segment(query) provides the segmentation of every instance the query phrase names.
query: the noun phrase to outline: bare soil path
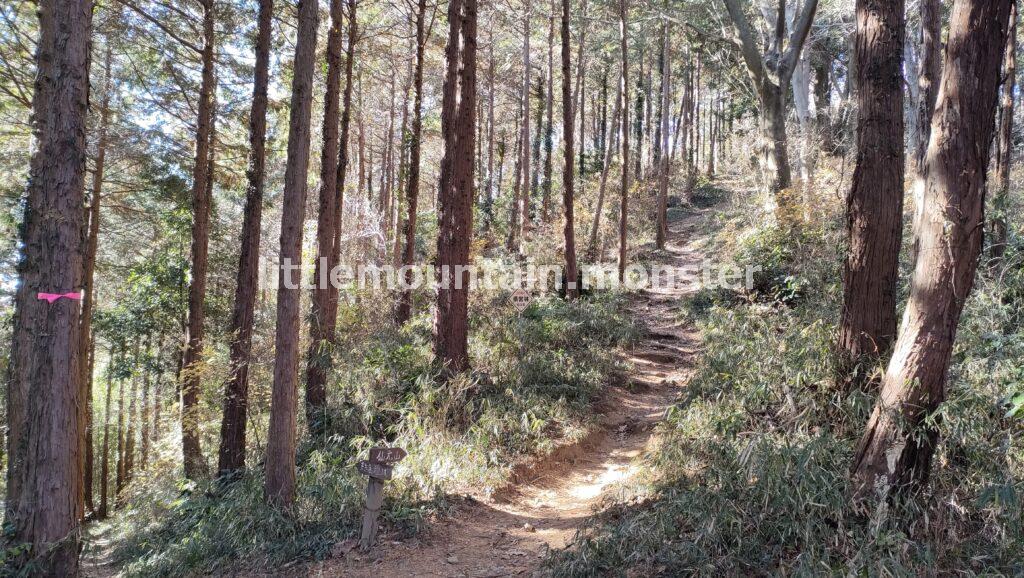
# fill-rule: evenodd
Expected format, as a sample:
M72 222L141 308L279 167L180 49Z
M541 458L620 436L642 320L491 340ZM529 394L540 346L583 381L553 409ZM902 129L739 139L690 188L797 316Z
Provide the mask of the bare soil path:
M653 442L653 427L677 398L691 373L700 340L694 329L679 322L679 300L694 289L678 278L674 286L642 291L629 305L630 312L648 328L647 337L626 355L635 368L621 386L611 388L602 405L601 425L583 442L558 450L543 460L518 473L514 483L487 501L469 496L457 502L454 514L434 525L415 539L395 543L383 536L381 545L368 555L352 551L342 557L331 559L286 575L388 578L409 576L494 578L508 576L530 576L541 573L538 566L549 549L565 547L582 524L618 484L626 481L637 472L637 459ZM697 266L702 258L693 234L703 215L697 212L671 223L666 251L655 258L660 263L675 267Z

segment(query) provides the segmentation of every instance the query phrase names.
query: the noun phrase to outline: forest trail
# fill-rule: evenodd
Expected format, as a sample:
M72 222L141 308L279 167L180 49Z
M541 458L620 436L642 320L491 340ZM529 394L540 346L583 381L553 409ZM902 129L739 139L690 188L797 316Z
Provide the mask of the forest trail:
M457 501L454 512L416 538L398 543L382 535L376 548L366 555L354 550L340 558L330 559L289 575L382 578L415 576L484 578L534 575L549 549L565 547L582 524L618 484L631 478L638 470L637 458L654 442L653 429L680 394L691 373L700 342L696 331L679 320L679 299L694 289L677 280L676 286L639 292L628 309L647 329L647 336L625 355L635 368L618 387L611 387L603 403L600 424L590 436L579 443L557 450L550 456L516 473L513 484L497 492L490 500L468 496ZM705 213L699 212L671 222L666 251L655 259L668 266L698 266L703 256L693 235Z

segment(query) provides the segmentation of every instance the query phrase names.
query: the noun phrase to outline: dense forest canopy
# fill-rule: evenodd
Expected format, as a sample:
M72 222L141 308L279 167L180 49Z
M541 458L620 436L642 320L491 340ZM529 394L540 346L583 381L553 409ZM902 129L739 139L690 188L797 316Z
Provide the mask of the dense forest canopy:
M1016 0L505 0L254 0L14 0L0 7L0 366L4 379L4 572L13 575L178 575L302 571L332 575L597 575L1022 573L1024 277L1021 256Z

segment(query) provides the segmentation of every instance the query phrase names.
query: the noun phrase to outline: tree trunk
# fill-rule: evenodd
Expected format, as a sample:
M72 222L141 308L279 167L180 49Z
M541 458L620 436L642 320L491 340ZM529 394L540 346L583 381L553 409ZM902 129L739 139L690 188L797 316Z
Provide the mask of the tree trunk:
M412 293L410 287L413 280L413 272L411 268L415 259L415 234L416 230L421 157L423 81L423 74L426 43L425 16L427 5L426 0L418 0L416 15L416 57L413 82L414 98L410 144L409 172L405 190L407 215L403 226L404 242L402 258L404 287L401 293L396 312L396 320L399 325L404 325L412 316Z
M141 397L139 416L140 436L140 470L145 471L148 464L150 446L150 440L149 421L152 378L151 369L151 337L147 334L145 345L145 361L143 369Z
M620 32L622 105L621 109L622 145L622 162L619 230L618 278L620 282L624 281L627 261L628 205L628 195L630 186L629 177L630 154L629 94L628 59L628 37L627 0L619 0L619 24Z
M571 65L570 28L570 0L562 0L561 29L562 104L563 120L563 149L564 153L563 188L564 233L566 269L566 295L570 300L579 296L574 224L574 165L575 161L573 103Z
M855 43L858 87L857 158L850 192L847 198L847 232L849 236L849 251L844 270L844 297L839 333L839 347L851 369L866 358L878 357L888 351L896 335L896 310L899 257L901 243L904 170L904 137L902 59L905 30L903 1L858 0ZM862 374L853 381L861 382Z
M108 364L106 381L106 390L104 416L100 484L100 503L98 515L98 519L105 519L108 515L109 452L110 422L110 416L112 396L112 374ZM111 350L108 363L113 363L115 353Z
M1003 66L1004 70L998 133L997 157L995 171L997 180L990 225L991 234L990 251L991 265L996 265L1000 263L1005 252L1007 241L1008 215L1008 200L1010 188L1010 172L1013 156L1013 134L1014 92L1016 85L1016 53L1017 1L1013 0Z
M318 20L318 4L313 0L299 0L298 15L298 33L295 52L280 241L281 266L277 305L277 328L275 338L275 359L266 460L266 498L273 504L287 508L294 502L296 477L295 466L300 307L299 281L287 266L301 268L303 220L305 209L310 141L313 76Z
M306 419L311 432L319 432L323 421L322 411L326 403L326 382L331 363L333 336L326 332L335 326L327 317L330 310L331 295L338 290L329 282L331 258L334 247L335 229L340 226L336 219L337 185L337 167L339 160L339 111L340 103L343 11L342 0L330 0L330 23L327 42L327 69L321 156L319 202L317 228L317 255L314 267L312 298L306 376Z
M79 0L41 0L38 11L40 36L36 46L36 78L33 99L33 134L38 147L32 157L23 221L20 231L20 255L8 379L8 483L5 503L6 521L13 543L31 543L30 559L15 561L32 563L35 574L77 576L81 518L83 514L84 417L80 366L81 329L78 301L64 298L51 303L39 298L38 292L63 293L83 288L84 179L86 167L86 123L89 86L89 48L93 3Z
M103 88L99 109L99 123L97 141L97 152L92 177L91 200L88 215L88 228L84 260L81 323L81 345L83 357L80 363L85 415L84 420L85 442L84 483L84 506L86 511L94 510L93 495L93 481L94 475L92 398L94 346L92 332L92 319L95 295L95 270L100 220L100 212L110 118L112 46L108 37L104 57L104 75Z
M669 125L671 82L671 60L668 22L664 21L662 25L662 42L660 59L661 65L661 96L659 108L660 112L660 124L657 133L659 138L658 151L655 156L658 163L659 188L657 201L656 230L656 246L660 249L665 249L668 231L667 220L667 205L669 174L670 169L668 148L669 144Z
M554 98L553 56L555 9L555 0L552 0L549 15L547 74L547 91L545 105L545 113L546 117L544 129L544 173L542 187L542 223L548 223L551 216L551 199L553 168L553 108Z
M215 83L214 74L214 0L202 0L204 40L202 55L202 74L198 110L195 156L191 196L193 213L190 283L188 293L188 315L187 336L181 378L181 422L184 471L186 478L194 480L206 476L206 465L200 446L198 397L202 371L204 308L207 276L210 208L209 188L210 170L210 154Z
M249 122L249 150L246 197L241 235L241 250L230 327L230 375L225 390L218 462L218 476L226 477L245 468L246 426L248 399L248 377L259 270L259 249L261 240L262 210L264 191L268 88L273 0L260 0L255 51L254 86ZM155 397L155 417L159 415L160 399ZM157 426L154 422L153 434L155 439Z
M523 49L523 79L522 92L523 104L521 146L521 186L519 198L518 221L515 225L517 230L515 248L522 254L522 243L530 221L529 211L531 194L530 179L531 171L530 156L531 152L530 129L530 115L529 98L531 85L530 43L531 23L530 25L532 11L531 0L525 0L523 27L524 42Z
M927 483L938 432L931 418L945 398L945 383L960 315L973 283L983 237L986 169L993 130L1001 58L1006 40L1011 0L956 0L951 14L949 39L924 170L925 182L925 213L922 223L920 252L911 278L910 297L892 358L883 381L880 395L857 449L852 470L852 480L857 501L871 497L879 487L889 496Z
M921 28L921 41L918 76L917 80L919 100L916 104L917 123L919 127L919 136L915 153L915 179L913 187L914 211L912 229L914 236L912 246L912 262L916 261L920 243L920 231L923 225L921 221L924 214L924 177L923 170L930 138L932 119L938 93L938 86L942 70L942 0L921 0L920 8Z
M117 458L115 480L115 503L117 503L126 482L126 447L125 424L126 417L125 402L125 388L123 379L119 379L118 388L118 409L117 432L117 445L116 450Z
M520 128L517 132L515 146L513 152L514 161L513 176L513 195L510 205L509 232L506 244L507 250L511 252L519 252L522 229L522 219L520 211L521 203L521 186L524 180L522 176L522 163L524 156L522 150L522 139L524 132ZM516 120L520 121L523 114L524 106L529 98L525 96L521 96L519 100L519 107Z
M602 137L603 145L603 154L602 172L599 185L597 202L588 242L588 258L592 260L598 259L598 238L608 178L610 172L614 149ZM621 78L616 88L616 99L613 106L610 135L617 134L620 124L623 95Z
M434 322L434 352L437 360L447 372L463 372L469 365L467 346L468 318L469 273L465 268L469 261L474 193L473 158L476 118L476 0L450 0L448 9L449 27L448 43L446 47L446 69L442 100L442 133L445 145L439 177L439 229L437 245L437 262L439 287Z
M488 61L488 71L487 75L488 86L487 121L489 127L487 145L487 180L485 185L484 230L489 230L493 219L494 187L494 176L495 132L494 126L495 118L495 75L494 34L493 27L489 34Z

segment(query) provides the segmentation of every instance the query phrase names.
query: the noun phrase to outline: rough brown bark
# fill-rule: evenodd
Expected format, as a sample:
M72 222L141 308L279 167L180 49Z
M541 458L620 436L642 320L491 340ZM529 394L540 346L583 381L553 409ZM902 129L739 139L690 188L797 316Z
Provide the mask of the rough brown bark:
M273 0L260 0L257 22L253 95L249 120L249 148L246 196L240 242L241 248L229 333L231 337L230 352L230 376L225 387L218 459L218 474L221 478L245 467L246 424L248 401L248 377L259 270L259 249L261 240L262 210L264 192L266 136L269 70ZM159 399L154 399L155 404L159 415Z
M186 344L181 375L181 418L184 473L187 479L197 479L206 475L206 465L200 445L198 401L203 351L204 314L208 261L210 202L209 192L211 135L213 122L214 62L214 0L202 0L204 45L201 56L202 72L198 109L195 156L191 197L193 214L190 279L188 294L188 315Z
M669 125L671 82L671 60L668 24L666 20L662 25L661 71L660 125L657 132L659 139L656 157L659 166L658 170L659 182L656 215L656 247L664 250L668 234L667 217L667 205L669 174L670 167L668 150L669 144Z
M621 73L620 77L622 98L621 117L622 137L622 163L619 226L618 278L620 282L624 281L627 262L628 204L628 196L630 185L629 176L630 155L629 90L628 63L628 13L627 0L619 0L620 57Z
M1016 59L1017 1L1013 0L1004 58L1004 68L998 132L997 156L995 170L995 175L997 180L995 193L993 197L993 212L990 225L991 238L990 245L990 259L993 266L1000 263L1006 250L1008 221L1008 200L1010 188L1010 172L1013 156L1013 134L1014 92L1016 85Z
M515 225L516 230L515 249L522 254L522 243L530 223L530 216L529 212L531 195L530 179L531 175L531 167L530 112L529 99L531 84L530 46L531 20L532 11L531 0L525 0L523 26L524 43L523 48L523 80L522 87L523 109L521 129L521 186L519 198L518 221Z
M574 164L575 160L574 137L574 120L571 67L570 26L570 0L562 0L561 29L562 104L563 122L563 148L564 156L563 179L563 197L565 257L566 263L566 297L573 299L579 296L578 278L575 241L574 218Z
M298 0L298 33L295 51L280 240L280 256L282 267L279 273L277 308L277 328L275 338L275 360L265 470L266 477L265 490L266 498L275 505L287 508L294 502L296 477L295 468L300 310L300 283L293 271L286 269L285 264L301 268L303 220L305 209L310 141L313 76L318 20L318 8L316 0Z
M39 37L36 47L36 73L32 123L37 148L32 157L20 240L21 246L8 379L8 483L5 504L6 521L13 543L32 545L26 559L14 561L31 563L36 574L58 576L77 575L81 519L83 515L83 426L81 370L81 337L79 301L62 298L52 303L38 298L38 292L61 293L82 290L83 221L85 213L83 196L86 161L86 123L89 88L89 44L92 22L92 3L88 0L42 0L39 5Z
M342 37L343 15L342 0L330 0L330 23L327 40L327 69L322 138L318 216L316 237L317 249L313 282L306 374L305 405L307 424L312 432L318 432L323 420L321 414L326 404L326 382L331 364L334 322L326 317L331 313L332 294L338 290L329 281L331 261L334 249L335 229L340 226L336 216L339 152L339 124L342 63Z
M960 315L973 283L982 242L985 181L999 82L999 67L1005 43L1011 0L956 0L950 20L950 32L925 166L925 214L922 223L920 252L912 274L910 296L893 355L883 381L880 396L856 452L851 475L857 501L873 496L877 487L890 496L926 483L938 432L929 418L944 400L946 378Z
M554 94L555 90L553 73L554 67L553 52L554 48L555 12L555 0L552 0L548 20L549 24L548 31L547 80L546 84L548 88L544 108L545 114L543 142L544 156L542 190L542 223L548 223L551 216L551 201L553 166L553 118Z
M839 330L839 347L850 368L865 358L880 356L888 351L895 337L898 270L901 241L904 170L904 135L902 61L905 29L903 0L857 0L855 47L858 66L856 70L858 115L857 126L857 158L850 191L847 198L847 231L849 238L849 250L844 269L844 297Z
M406 288L412 283L413 277L411 267L415 259L415 235L417 220L421 156L423 86L423 75L426 35L425 18L427 6L426 0L418 0L416 11L416 51L413 83L414 95L413 112L411 126L408 177L405 194L407 215L403 225L404 242L402 254L402 267L409 267L402 272ZM412 291L405 288L401 293L396 311L396 320L399 325L406 323L410 318L412 313Z
M469 272L459 268L468 265L470 244L472 236L472 211L475 198L473 160L476 118L476 0L450 0L448 9L449 31L446 49L446 69L442 100L442 132L446 149L441 164L438 195L439 227L437 246L437 266L439 287L433 329L435 358L449 372L461 372L469 367L467 346L468 318Z

